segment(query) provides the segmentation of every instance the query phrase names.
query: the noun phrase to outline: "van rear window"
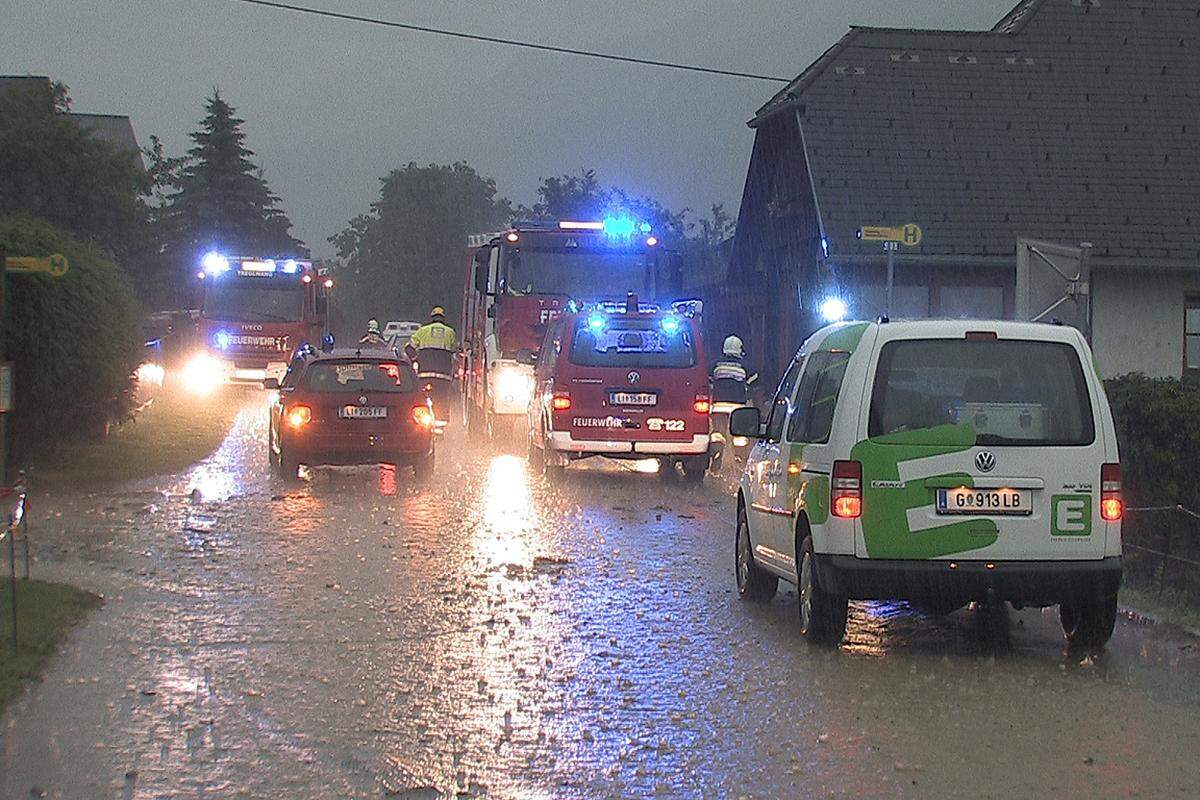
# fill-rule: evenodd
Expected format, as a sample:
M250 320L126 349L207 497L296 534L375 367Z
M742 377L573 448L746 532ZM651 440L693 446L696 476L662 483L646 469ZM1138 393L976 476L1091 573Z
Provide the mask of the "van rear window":
M672 334L664 333L657 319L610 319L603 329L596 331L588 327L586 319L580 320L575 329L570 356L571 363L583 366L610 367L645 367L684 368L693 366L696 362L694 345L690 327L685 324Z
M872 437L951 424L969 424L975 429L977 445L1042 446L1088 445L1094 441L1094 424L1088 387L1076 349L1065 343L1014 340L972 341L961 339L897 340L882 347L873 390L868 433Z

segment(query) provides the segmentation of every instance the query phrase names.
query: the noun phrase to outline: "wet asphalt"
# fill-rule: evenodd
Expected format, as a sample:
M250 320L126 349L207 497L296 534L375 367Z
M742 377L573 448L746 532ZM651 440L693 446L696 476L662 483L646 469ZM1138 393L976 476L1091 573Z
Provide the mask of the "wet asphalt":
M754 797L1200 797L1200 645L1151 625L1122 618L1113 642L1099 655L1067 652L1054 610L967 610L933 619L896 604L855 604L845 644L835 650L810 646L796 633L794 590L761 607L738 600L733 580L733 508L728 483L714 478L698 488L614 464L570 470L556 482L530 474L520 453L466 444L456 431L441 445L435 483L416 487L405 472L383 467L313 471L298 483L284 483L267 473L264 403L251 397L219 452L184 474L96 491L41 497L33 513L37 577L72 581L104 594L106 603L68 642L43 681L14 702L0 723L0 798Z

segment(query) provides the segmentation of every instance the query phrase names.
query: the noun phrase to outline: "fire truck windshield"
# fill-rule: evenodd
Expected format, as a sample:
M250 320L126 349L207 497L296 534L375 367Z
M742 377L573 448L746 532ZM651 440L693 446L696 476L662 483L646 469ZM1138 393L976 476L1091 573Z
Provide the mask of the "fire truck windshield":
M545 294L594 297L608 296L623 297L628 291L651 297L654 292L653 260L643 251L587 250L558 248L548 249L522 247L507 251L505 291L511 295Z
M233 280L228 282L212 281L206 285L202 311L204 318L212 320L246 322L293 322L302 319L304 293L301 285L265 285Z

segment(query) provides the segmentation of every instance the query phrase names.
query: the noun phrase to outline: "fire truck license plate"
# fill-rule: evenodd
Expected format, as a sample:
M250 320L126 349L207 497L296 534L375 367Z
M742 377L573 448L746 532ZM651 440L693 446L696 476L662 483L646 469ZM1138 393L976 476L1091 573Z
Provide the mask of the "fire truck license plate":
M341 409L340 416L344 418L351 418L374 419L385 418L389 415L387 407L354 406L348 405Z
M644 392L610 392L610 403L614 405L622 405L653 406L657 404L657 397L656 393Z
M989 489L979 489L967 487L961 487L952 489L938 489L936 507L938 515L1030 515L1032 511L1031 495L1030 491L1005 488Z

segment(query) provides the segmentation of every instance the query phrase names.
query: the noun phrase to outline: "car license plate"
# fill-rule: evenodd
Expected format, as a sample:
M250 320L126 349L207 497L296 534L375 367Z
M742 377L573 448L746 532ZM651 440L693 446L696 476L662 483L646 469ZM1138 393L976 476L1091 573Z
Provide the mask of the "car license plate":
M656 393L644 392L612 392L610 395L610 401L612 405L635 406L655 406L657 403L657 397Z
M937 490L936 507L937 513L943 515L1030 515L1032 511L1031 493L1027 490L1019 490L1007 488L982 489L967 487Z
M387 407L356 406L348 405L342 408L339 415L343 418L376 419L385 418L389 415Z

